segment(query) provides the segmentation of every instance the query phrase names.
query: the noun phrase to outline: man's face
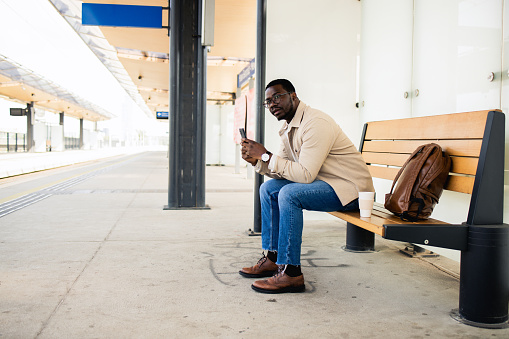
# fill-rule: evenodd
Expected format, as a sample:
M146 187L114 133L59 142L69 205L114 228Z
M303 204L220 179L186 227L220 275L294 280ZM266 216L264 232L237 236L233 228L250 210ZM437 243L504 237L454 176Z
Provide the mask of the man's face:
M272 115L274 115L279 121L284 119L288 121L288 118L292 119L295 112L294 103L294 99L295 93L283 94L288 92L280 85L275 85L267 89L265 93L265 99L271 99L272 101L268 108ZM279 95L279 102L273 97ZM275 100L278 103L274 103Z

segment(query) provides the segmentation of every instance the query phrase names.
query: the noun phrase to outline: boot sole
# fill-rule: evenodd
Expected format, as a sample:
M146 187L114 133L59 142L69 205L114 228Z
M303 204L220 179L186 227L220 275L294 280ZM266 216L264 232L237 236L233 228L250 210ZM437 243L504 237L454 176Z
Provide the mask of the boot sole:
M260 288L253 285L251 285L252 289L257 292L269 294L290 293L300 293L305 291L305 285L297 286L291 286L275 290L269 290Z
M260 278L267 277L271 277L278 271L274 270L276 271L267 271L263 273L258 274L254 274L246 273L242 271L239 271L239 274L244 277L249 278Z

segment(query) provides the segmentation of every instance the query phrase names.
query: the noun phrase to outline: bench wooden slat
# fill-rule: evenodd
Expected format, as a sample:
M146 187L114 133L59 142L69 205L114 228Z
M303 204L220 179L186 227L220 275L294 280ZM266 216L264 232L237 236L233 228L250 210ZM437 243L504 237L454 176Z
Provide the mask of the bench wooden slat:
M377 178L385 179L393 181L399 170L399 168L388 167L376 166L368 165L368 168L372 177Z
M447 183L445 189L457 192L470 194L472 193L475 177L467 176L462 176L450 175ZM368 165L368 168L372 177L377 178L385 179L393 181L399 170L399 168L389 167L376 166Z
M383 222L380 226L380 220L386 220L376 216L376 212L374 210L371 218L364 218L365 220L360 219L360 211L354 211L352 212L329 212L330 214L335 216L346 221L370 231L371 232L383 236L384 227L383 229ZM377 225L372 222L376 220L378 220Z
M444 189L461 193L472 194L475 178L476 177L450 175L448 179L447 183Z
M362 152L362 156L367 164L375 164L393 166L397 166L401 167L403 165L410 155L405 153L382 153L366 152Z
M458 157L451 157L452 162L451 171L453 173L473 175L475 176L476 174L478 162L478 158Z
M407 139L411 140L416 139L459 139L482 138L484 133L485 124L489 110L484 111L428 116L409 119L400 119L394 120L369 122L366 135L366 139Z
M328 212L330 214L360 227L379 235L384 236L384 224L448 224L441 221L431 218L425 221L413 222L404 221L383 208L384 205L376 204L373 210L370 218L360 218L360 211L338 212Z
M450 156L456 156L477 157L479 156L482 143L482 139L458 140L433 140L429 139L415 140L369 140L365 139L363 146L362 153L367 152L396 153L401 153L410 155L418 146L433 142L439 144Z
M371 164L385 165L392 166L397 166L401 167L405 163L409 156L409 154L380 153L367 152L363 152L362 155L366 163ZM452 163L451 172L461 174L475 175L477 168L478 158L464 157L452 157Z

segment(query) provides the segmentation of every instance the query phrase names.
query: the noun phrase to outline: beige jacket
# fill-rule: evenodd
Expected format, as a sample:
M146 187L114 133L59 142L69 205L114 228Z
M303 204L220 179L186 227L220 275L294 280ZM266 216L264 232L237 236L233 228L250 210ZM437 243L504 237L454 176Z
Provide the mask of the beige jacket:
M277 179L285 179L300 183L310 183L318 179L326 182L334 189L343 206L358 198L358 192L368 191L375 192L372 178L362 157L353 144L333 119L326 114L308 106L301 101L295 115L289 124L285 121L279 133L282 139L279 152L273 155L273 171L269 170L268 164L259 160L255 168L258 173ZM291 149L293 149L297 157L296 161L292 161ZM289 129L287 140L284 134L287 128Z

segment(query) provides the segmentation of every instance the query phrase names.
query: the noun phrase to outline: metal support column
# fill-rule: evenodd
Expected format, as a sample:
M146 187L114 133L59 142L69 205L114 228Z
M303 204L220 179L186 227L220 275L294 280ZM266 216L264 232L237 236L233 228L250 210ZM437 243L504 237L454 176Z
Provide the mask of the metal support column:
M27 129L26 138L27 152L33 152L34 150L35 143L34 142L34 130L33 126L34 120L34 105L32 101L31 103L27 104Z
M346 245L344 248L344 250L352 252L371 252L375 250L375 234L362 228L350 223L347 223L346 240Z
M79 143L79 148L80 150L84 148L84 121L82 117L79 121L80 121L80 126Z
M509 225L505 224L498 225L469 225L468 250L461 252L459 310L453 310L451 315L456 319L467 324L484 328L508 328L509 272Z
M453 310L452 316L456 319L470 325L487 328L507 328L509 316L508 308L509 298L509 225L503 223L505 131L505 116L502 112L493 111L489 113L479 159L476 177L474 184L467 223L468 229L468 240L467 249L461 252L459 310Z
M206 89L205 85L206 69L206 51L202 44L201 30L202 0L170 0L170 73L169 130L170 134L169 147L169 177L168 204L163 209L207 209L205 202L205 119Z
M257 0L257 43L256 66L255 74L256 84L256 112L257 116L256 121L256 141L263 144L264 142L265 118L265 110L262 103L265 98L265 90L266 54L266 29L267 7L267 0ZM261 233L261 206L260 202L259 189L264 180L263 176L259 174L255 174L254 187L254 223L253 228L255 233Z
M65 151L66 146L65 139L65 128L64 126L65 114L64 112L60 112L59 115L59 126L63 126L61 128L60 140L60 144L57 150L60 151Z

